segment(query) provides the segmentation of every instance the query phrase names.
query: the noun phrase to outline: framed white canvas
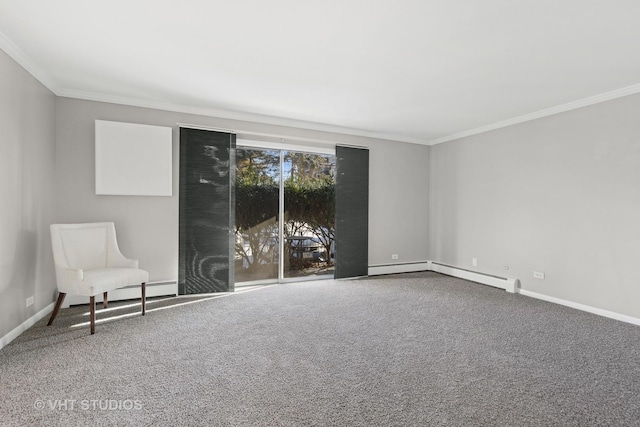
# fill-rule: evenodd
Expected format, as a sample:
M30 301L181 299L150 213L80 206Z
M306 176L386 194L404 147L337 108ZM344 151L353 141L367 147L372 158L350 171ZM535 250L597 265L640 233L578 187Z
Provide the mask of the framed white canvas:
M172 127L167 127L108 121L95 120L95 131L96 195L163 196L172 196Z

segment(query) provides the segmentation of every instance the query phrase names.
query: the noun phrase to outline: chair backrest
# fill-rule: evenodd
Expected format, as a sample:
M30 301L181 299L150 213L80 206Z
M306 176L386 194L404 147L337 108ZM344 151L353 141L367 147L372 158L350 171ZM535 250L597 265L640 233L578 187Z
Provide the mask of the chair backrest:
M116 239L114 222L103 222L101 223L67 224L54 224L50 226L54 259L56 265L66 268L83 270L108 267L110 257L119 252Z

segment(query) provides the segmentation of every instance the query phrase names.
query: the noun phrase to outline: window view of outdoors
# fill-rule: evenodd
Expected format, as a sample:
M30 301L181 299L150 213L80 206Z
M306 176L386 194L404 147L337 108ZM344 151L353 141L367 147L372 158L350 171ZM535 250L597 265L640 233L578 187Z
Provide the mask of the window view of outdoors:
M280 174L280 151L238 148L237 153L236 187L235 272L236 282L279 279L279 269L280 251L283 250L283 278L333 274L335 195L335 156L282 151L282 178ZM284 219L283 236L279 236L279 198L281 177L284 185Z
M271 279L278 279L279 253L279 227L278 220L280 176L280 151L274 150L237 149L236 156L236 190L235 229L235 282Z
M285 252L284 278L315 275L333 274L334 264L335 216L335 156L289 152L284 152L284 175L285 211L284 246Z

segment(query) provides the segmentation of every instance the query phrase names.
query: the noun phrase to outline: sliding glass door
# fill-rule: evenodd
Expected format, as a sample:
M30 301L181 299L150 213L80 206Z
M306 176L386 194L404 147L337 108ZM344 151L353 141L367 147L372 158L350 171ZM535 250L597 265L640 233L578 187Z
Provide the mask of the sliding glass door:
M368 273L368 150L364 148L341 146L319 153L306 151L307 147L280 146L276 148L261 142L237 139L235 134L210 130L180 127L179 269L179 294L191 294L233 291L236 285L333 277L340 278L363 276Z
M308 277L332 277L334 268L335 212L335 159L334 155L242 147L238 147L236 158L235 263L235 280L238 285L269 281L297 280Z

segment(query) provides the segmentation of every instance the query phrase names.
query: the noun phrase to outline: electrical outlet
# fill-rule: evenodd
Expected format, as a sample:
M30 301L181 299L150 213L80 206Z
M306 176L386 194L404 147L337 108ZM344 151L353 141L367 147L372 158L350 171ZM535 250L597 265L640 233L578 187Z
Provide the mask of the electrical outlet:
M391 256L392 260L397 260L399 259L399 255L397 254L392 254Z
M537 279L545 279L545 274L543 272L539 272L535 271L533 273L533 277Z
M472 258L472 266L477 267L478 263L477 258Z
M34 304L34 296L31 296L26 299L26 307L28 307Z

